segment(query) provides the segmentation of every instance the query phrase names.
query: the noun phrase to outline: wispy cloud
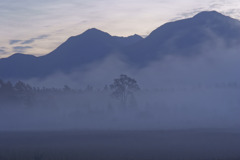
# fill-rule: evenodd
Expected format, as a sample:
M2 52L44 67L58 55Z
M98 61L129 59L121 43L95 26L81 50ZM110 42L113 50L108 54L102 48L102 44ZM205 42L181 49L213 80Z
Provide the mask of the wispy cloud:
M10 40L9 43L11 45L21 42L23 40Z
M17 47L13 47L13 51L15 52L19 52L17 53L22 52L20 53L27 51L25 50L33 48L30 46L15 46Z
M209 10L216 10L235 18L240 18L240 4L239 0L200 0L202 1L184 0L180 1L176 0L96 0L50 0L52 1L46 0L25 0L21 1L17 0L0 0L0 36L0 46L6 46L8 51L12 50L12 45L27 45L31 44L32 49L26 50L26 54L46 54L53 50L61 43L65 41L68 37L79 34L85 31L86 29L95 27L114 35L126 36L134 34L147 35L153 30L165 23L173 20L190 17L197 13L198 11ZM51 37L46 37L51 34ZM36 40L38 40L36 45Z
M36 41L37 40L45 39L46 38L50 36L48 35L41 35L35 38L32 38L28 40L23 41L21 44L30 44Z
M3 53L3 55L6 51L6 47L0 47L0 53Z
M6 49L1 49L0 47L0 54L4 55L8 53L4 50Z

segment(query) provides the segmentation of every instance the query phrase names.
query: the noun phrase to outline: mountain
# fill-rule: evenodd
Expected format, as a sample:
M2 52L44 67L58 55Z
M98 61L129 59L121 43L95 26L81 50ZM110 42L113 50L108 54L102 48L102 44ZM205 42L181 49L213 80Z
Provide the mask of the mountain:
M54 73L59 71L64 72L70 72L72 69L81 67L87 64L100 60L104 58L110 54L115 52L126 46L137 42L143 39L141 36L135 35L128 37L122 37L112 36L107 33L101 31L97 29L93 28L88 30L80 35L71 37L65 42L49 54L40 57L36 57L22 54L15 54L7 58L0 59L0 78L22 78L43 77Z
M165 24L155 30L147 37L143 40L133 45L128 47L125 51L128 55L129 61L134 64L143 65L155 59L159 59L167 55L188 56L194 56L207 50L216 48L220 45L227 45L222 47L234 47L239 46L240 42L240 21L231 18L215 11L206 11L198 14L191 18L168 23Z
M143 39L137 35L124 38L125 37L114 37L108 34L94 28L88 30L82 34L77 36L71 37L64 43L52 52L51 53L41 57L39 57L39 64L44 66L41 71L42 75L46 74L45 71L51 68L47 74L52 73L56 71L71 71L71 69L85 65L104 58L110 54L115 52L119 50L126 45L132 44Z
M38 73L35 72L36 63L38 59L37 57L31 55L27 55L19 53L17 53L7 58L0 59L0 77L3 78L26 78L30 77L29 75L33 76L38 76Z
M141 67L146 65L151 62L162 58L167 55L171 55L189 57L199 55L207 49L220 47L218 46L229 47L229 48L239 46L240 42L240 21L221 14L215 11L209 11L205 12L202 12L191 18L181 20L164 24L155 30L148 36L144 39L138 35L134 35L129 37L120 37L112 36L107 33L94 28L88 30L82 34L77 36L71 37L56 49L49 54L39 57L21 54L15 54L7 58L0 59L0 78L21 78L44 77L59 71L64 72L70 72L74 69L79 68L83 69L85 65L101 60L114 53L121 53L126 59L129 64Z

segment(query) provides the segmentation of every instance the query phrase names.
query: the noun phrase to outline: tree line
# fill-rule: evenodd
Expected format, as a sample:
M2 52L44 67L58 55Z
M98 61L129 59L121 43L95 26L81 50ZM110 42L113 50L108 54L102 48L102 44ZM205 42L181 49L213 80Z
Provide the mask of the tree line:
M140 90L136 80L126 75L121 74L118 78L114 79L112 84L108 85L107 85L101 90L94 90L93 86L88 85L84 90L71 88L67 85L65 85L61 88L57 88L35 87L21 81L19 81L15 83L13 83L9 81L4 82L4 81L0 79L0 104L9 102L12 103L20 102L27 103L33 103L35 97L45 95L55 95L53 96L68 94L68 95L73 94L83 94L89 92L109 92L109 95L114 98L118 99L124 106L128 100L128 98L134 96L134 93Z

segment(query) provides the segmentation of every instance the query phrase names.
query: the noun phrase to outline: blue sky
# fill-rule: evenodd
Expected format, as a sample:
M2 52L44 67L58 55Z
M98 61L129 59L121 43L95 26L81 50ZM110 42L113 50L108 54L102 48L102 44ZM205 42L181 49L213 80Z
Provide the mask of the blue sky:
M97 28L107 32L113 35L126 36L134 34L147 35L154 29L167 22L190 17L201 11L208 10L216 10L240 20L240 4L239 0L153 0L0 0L0 51L0 57L6 57L17 52L20 52L26 54L41 55L46 54L53 50L68 38L71 36L80 34L89 28Z

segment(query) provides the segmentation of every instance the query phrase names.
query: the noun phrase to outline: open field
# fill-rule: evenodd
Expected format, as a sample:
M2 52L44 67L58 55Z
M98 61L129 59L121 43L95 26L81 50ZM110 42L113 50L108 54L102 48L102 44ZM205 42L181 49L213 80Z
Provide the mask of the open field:
M186 160L191 159L198 160L225 160L240 160L240 130L200 129L195 129L193 130L179 130L145 131L48 131L44 132L42 131L0 132L0 159L3 160L109 160L161 160Z

